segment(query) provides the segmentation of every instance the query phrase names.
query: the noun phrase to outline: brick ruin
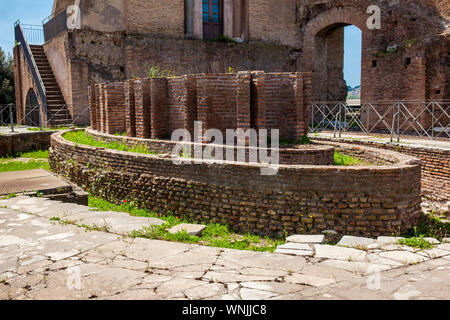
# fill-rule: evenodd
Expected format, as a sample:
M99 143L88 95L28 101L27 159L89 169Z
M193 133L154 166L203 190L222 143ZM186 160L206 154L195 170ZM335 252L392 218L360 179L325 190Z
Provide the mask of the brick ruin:
M272 236L282 236L287 234L321 233L326 230L334 230L339 234L373 237L403 233L418 223L420 208L420 162L415 158L389 151L364 147L339 144L340 152L351 155L357 154L364 159L375 162L384 161L382 166L340 167L330 165L281 165L276 176L261 176L261 164L235 163L223 162L212 165L210 161L202 160L198 163L188 163L174 164L172 159L164 155L147 155L74 144L63 138L62 131L51 136L50 163L52 170L97 195L118 204L131 199L136 205L162 214L173 213L197 221L226 224L236 231Z
M194 121L202 121L203 130L218 129L225 134L227 129L280 129L280 137L295 141L306 135L308 131L309 114L308 107L311 97L311 77L309 73L267 73L260 71L229 74L198 74L172 78L137 79L124 82L98 83L89 87L89 94L91 118L91 125L94 130L110 134L126 132L129 137L160 139L170 138L172 132L181 128L187 129L194 137Z
M99 82L122 81L135 78L146 78L150 66L160 66L180 75L226 71L230 67L236 71L261 70L268 72L312 72L312 101L345 101L346 85L343 76L343 27L353 25L362 30L362 101L399 100L441 100L450 98L450 78L449 3L445 0L404 0L398 1L362 0L220 0L219 26L213 26L203 21L202 0L174 0L168 1L146 0L55 0L52 17L57 19L61 10L70 17L75 3L80 5L79 23L70 29L62 28L59 33L47 40L43 47L62 95L73 117L82 113L88 105L88 85ZM20 75L16 82L18 109L25 109L27 93L35 86L29 79L26 66L16 71ZM366 11L371 4L381 7L381 29L368 30L366 23L371 14ZM237 39L236 43L225 43L209 41L217 35ZM17 47L14 53L16 62L22 59L21 47ZM85 114L79 118L79 123L89 123L89 116Z

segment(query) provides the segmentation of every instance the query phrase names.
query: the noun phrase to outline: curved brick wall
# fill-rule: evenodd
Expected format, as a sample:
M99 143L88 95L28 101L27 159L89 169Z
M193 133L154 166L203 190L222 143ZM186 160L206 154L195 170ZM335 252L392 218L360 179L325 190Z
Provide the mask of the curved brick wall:
M291 165L295 164L300 165L305 165L309 164L314 165L332 165L334 162L334 149L332 146L320 145L305 145L294 148L289 148L279 149L280 160L280 164L284 164ZM86 129L86 133L93 138L107 142L114 142L125 143L130 146L134 146L145 145L150 152L161 154L171 154L173 150L178 143L173 141L135 138L111 135L103 133L90 129ZM192 151L194 146L200 144L193 143L189 143L185 146L190 146ZM237 150L242 148L232 147L236 159ZM225 155L227 149L232 148L230 147L223 147L223 154ZM246 161L248 161L248 148L245 148L246 152ZM201 144L203 149L207 146L207 144Z
M53 170L94 193L116 203L124 199L133 199L141 206L163 213L171 212L200 221L212 221L229 225L235 230L252 232L267 235L282 235L285 230L289 233L318 233L328 229L336 230L341 234L347 234L371 236L386 235L405 231L418 221L420 209L420 162L414 158L386 151L386 156L397 160L395 164L384 166L357 167L313 166L281 166L276 176L260 176L262 164L219 163L205 160L200 164L188 164L174 165L168 157L137 154L84 146L77 146L63 138L61 132L51 136L50 164ZM371 148L358 147L369 153Z
M353 144L364 145L381 149L396 151L419 159L422 161L422 195L426 198L433 200L445 202L450 200L450 150L439 148L414 146L412 145L408 146L403 144L388 144L371 141L354 141L350 139L340 138L342 139L331 139L315 137L316 142L322 141L327 144L331 144L333 140L336 145L340 145L343 140L347 144Z

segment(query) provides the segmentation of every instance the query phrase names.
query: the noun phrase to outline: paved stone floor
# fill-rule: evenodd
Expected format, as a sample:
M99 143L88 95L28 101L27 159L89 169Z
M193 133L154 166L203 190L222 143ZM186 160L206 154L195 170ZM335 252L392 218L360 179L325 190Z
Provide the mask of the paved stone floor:
M80 214L86 216L89 212L88 208L37 198L18 197L0 201L0 299L223 299L227 300L306 299L450 299L450 243L442 243L432 250L417 252L410 248L392 244L392 238L381 238L377 240L346 239L343 244L363 243L364 247L353 248L340 246L328 246L320 243L310 244L313 254L309 256L299 256L231 250L143 239L132 239L123 235L127 231L114 224L123 224L125 217L110 220L111 232L87 231L83 228L51 221L51 216ZM130 215L129 229L138 226ZM159 222L150 220L144 223L154 224Z
M58 177L43 169L38 169L34 170L21 171L9 172L0 172L0 195L6 195L14 193L41 191L45 191L57 189L67 190L71 190L74 188L69 184Z

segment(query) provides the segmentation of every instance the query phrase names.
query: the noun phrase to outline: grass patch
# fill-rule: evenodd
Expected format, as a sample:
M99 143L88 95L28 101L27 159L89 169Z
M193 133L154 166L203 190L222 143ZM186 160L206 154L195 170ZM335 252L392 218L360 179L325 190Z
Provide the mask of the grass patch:
M434 248L434 244L426 240L425 240L423 236L419 237L414 237L410 238L400 239L397 243L401 245L405 245L411 247L423 250L430 249Z
M193 236L189 234L185 231L172 234L168 232L169 229L181 223L193 223L191 220L168 213L167 215L162 215L143 209L137 208L135 204L131 201L124 200L120 205L114 204L100 198L89 196L89 207L94 208L99 211L111 211L126 212L133 216L143 217L158 218L166 222L165 225L145 227L140 230L134 231L131 236L137 238L143 238L188 243L193 243L213 247L257 251L266 251L271 252L275 251L278 245L285 243L282 239L277 240L266 238L251 234L240 234L232 232L228 226L214 223L208 224L201 237Z
M50 169L49 165L47 161L33 160L31 160L26 162L22 161L12 161L4 162L0 163L0 172L6 172L21 171L39 169L44 169L48 171L50 171Z
M450 223L446 223L442 222L440 218L434 214L430 214L430 215L422 213L420 217L418 225L411 228L406 234L402 235L407 238L423 238L425 237L434 238L440 241L444 238L447 238L450 234Z
M25 158L38 159L48 159L49 157L49 151L47 150L38 150L40 151L35 151L23 153L21 153L19 157Z
M84 131L80 130L81 131L74 131L66 132L63 136L66 140L70 141L76 144L91 146L96 147L102 147L108 149L145 154L157 155L157 154L148 150L147 146L143 145L129 146L123 142L112 142L108 143L103 141L98 140L86 134Z
M335 151L334 158L334 164L337 166L348 166L361 165L365 164L365 162L359 159L341 153L337 151Z

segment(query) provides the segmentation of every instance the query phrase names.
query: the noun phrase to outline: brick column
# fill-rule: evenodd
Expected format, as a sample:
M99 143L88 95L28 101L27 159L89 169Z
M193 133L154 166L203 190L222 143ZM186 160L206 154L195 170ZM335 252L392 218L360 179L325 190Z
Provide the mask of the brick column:
M135 103L136 131L136 137L141 138L150 138L151 134L150 106L150 81L147 79L143 80L134 80L133 86L134 88Z
M151 139L163 138L170 134L169 129L168 123L167 100L167 79L162 78L160 79L150 79L150 85L151 107Z
M197 103L197 80L195 76L191 75L186 75L185 78L186 93L185 110L184 128L191 134L191 137L194 137L194 122L198 120Z
M127 136L130 137L136 137L136 123L135 104L135 100L134 81L132 80L128 80L125 85L125 97L126 119L126 126Z
M310 108L312 101L312 74L309 72L304 72L306 73L302 73L303 81L303 95L304 113L303 120L304 118L305 127L304 131L305 129L304 135L308 135L309 127L311 119L311 106Z
M256 71L252 72L251 87L251 127L257 130L264 129L266 128L266 100L265 77L265 71Z
M125 83L122 82L108 83L105 88L105 98L106 129L106 133L113 134L125 131L125 98L124 91Z
M251 76L249 72L245 71L243 72L239 72L236 77L236 90L237 98L236 100L237 104L236 108L237 112L237 121L236 125L237 129L242 129L246 132L251 126L251 113L250 92L250 88Z
M89 103L90 117L91 128L94 130L97 130L97 108L96 89L95 85L90 85L88 88Z
M304 110L305 112L304 97L304 86L303 79L301 74L296 74L296 77L294 81L294 90L296 110L296 127L295 125L296 133L296 137L295 135L296 140L300 138L305 135L305 121L304 116L305 118Z
M106 132L106 128L105 123L106 125L105 108L105 88L106 84L104 83L100 83L102 84L98 84L99 98L99 107L97 119L99 119L98 131L105 133Z
M210 116L209 111L210 113L211 100L210 96L212 89L210 82L210 77L208 77L204 74L199 74L197 80L197 109L198 121L202 121L202 130L203 128L202 136L210 126Z

